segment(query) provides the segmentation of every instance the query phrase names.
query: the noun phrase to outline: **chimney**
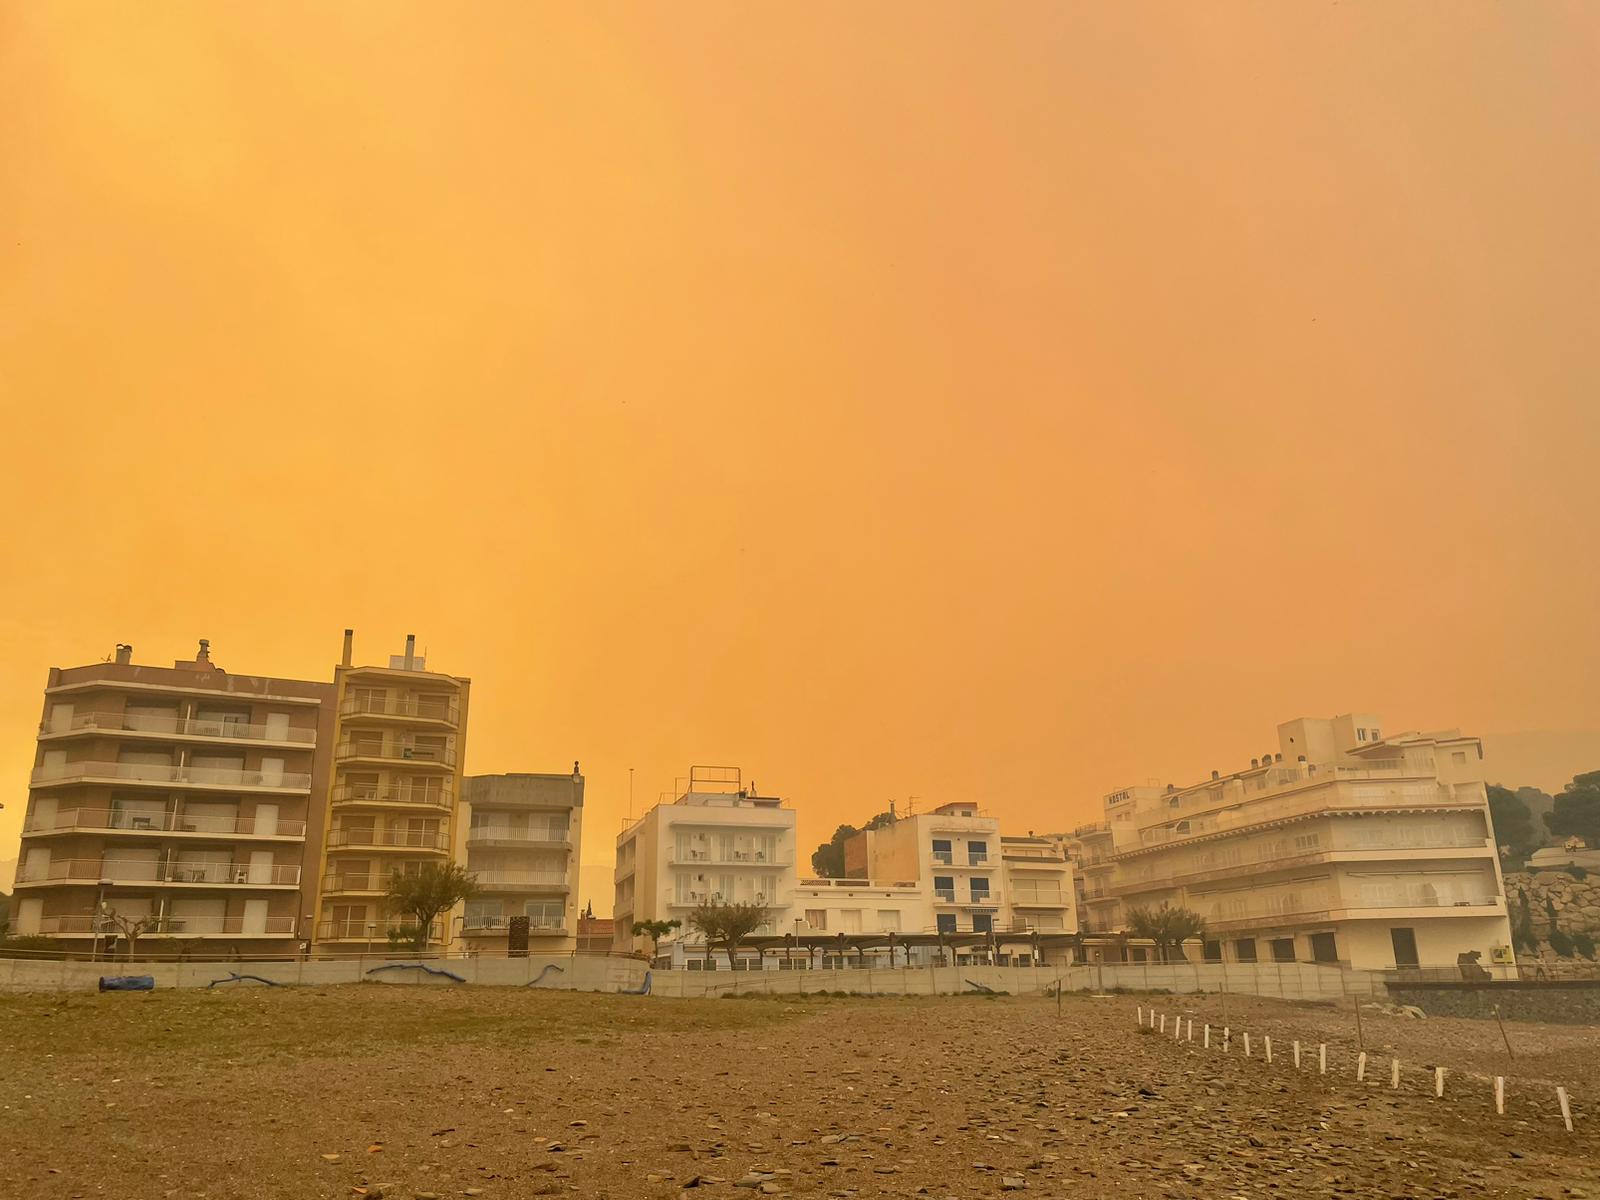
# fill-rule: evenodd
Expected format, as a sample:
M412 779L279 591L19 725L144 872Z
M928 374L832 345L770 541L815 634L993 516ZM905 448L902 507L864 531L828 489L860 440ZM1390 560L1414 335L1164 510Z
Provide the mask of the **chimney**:
M404 659L404 669L409 670L413 669L415 654L415 634L408 634L406 638L406 643Z
M1283 756L1281 752L1275 752L1273 761L1276 763L1281 763L1283 759Z
M115 659L116 665L130 665L133 648L131 644L123 644L119 643L116 647Z
M1214 781L1218 780L1220 777L1219 771L1214 768L1211 772L1211 779Z
M572 773L574 781L581 780L582 777L581 773L579 760L574 760L573 771Z
M348 628L344 630L342 656L341 665L348 667L352 665L353 647L353 629Z
M199 639L196 661L199 664L210 664L209 649L209 640L205 638Z
M1250 765L1252 769L1257 768L1260 764L1258 758L1252 758L1250 761Z

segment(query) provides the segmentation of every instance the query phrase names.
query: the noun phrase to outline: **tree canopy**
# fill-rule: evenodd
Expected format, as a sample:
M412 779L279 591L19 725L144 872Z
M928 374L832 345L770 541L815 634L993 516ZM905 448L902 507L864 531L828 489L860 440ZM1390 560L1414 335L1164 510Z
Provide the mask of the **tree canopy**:
M1182 957L1182 943L1202 936L1205 929L1204 919L1198 914L1186 908L1174 907L1164 902L1159 908L1135 907L1127 912L1128 931L1136 937L1149 939L1155 943L1161 962L1169 961L1169 950L1177 951L1178 958Z
M426 947L430 929L435 919L461 901L472 898L478 891L476 878L459 864L425 864L416 874L405 874L397 870L391 875L385 900L391 909L414 919L415 929L414 949L420 951Z
M705 936L708 952L713 945L721 943L727 951L731 969L736 961L740 943L771 919L771 911L764 905L753 903L724 903L718 897L697 906L689 915L688 924Z
M817 876L825 878L842 878L846 875L844 844L852 837L863 830L874 830L893 823L896 819L893 813L886 811L874 815L861 830L851 824L841 824L829 840L819 845L811 857L813 871Z
M1532 851L1538 848L1541 838L1526 802L1519 794L1499 785L1491 785L1488 789L1488 800L1495 842L1501 856L1503 869L1512 870L1520 868Z
M646 936L652 940L652 956L659 951L659 940L682 925L681 920L673 919L671 920L640 920L633 923L631 931L634 936Z
M1561 836L1582 838L1589 848L1600 848L1600 770L1576 775L1555 798L1552 810L1544 819L1551 832Z

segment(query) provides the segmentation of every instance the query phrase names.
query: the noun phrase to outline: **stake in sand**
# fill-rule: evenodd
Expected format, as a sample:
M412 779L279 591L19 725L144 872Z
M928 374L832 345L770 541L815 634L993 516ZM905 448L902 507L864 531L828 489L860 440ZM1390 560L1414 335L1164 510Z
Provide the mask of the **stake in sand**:
M1209 1024L1204 1024L1203 1029L1203 1047L1209 1050L1210 1044L1210 1028Z
M1251 1045L1249 1032L1246 1032L1242 1034L1243 1039L1244 1053L1246 1057L1251 1057Z
M1435 1090L1436 1098L1443 1098L1444 1092L1445 1068L1436 1066L1435 1071Z
M1495 1077L1494 1082L1494 1093L1495 1105L1497 1114L1504 1115L1504 1102L1505 1098L1504 1077Z
M1573 1125L1568 1094L1565 1087L1557 1086L1556 1092L1564 1124L1567 1132L1573 1132Z
M1397 1058L1392 1060L1391 1081L1391 1088L1398 1089L1400 1082L1401 1067L1400 1060Z
M1272 1049L1270 1036L1264 1036L1263 1040L1265 1059L1269 1065L1272 1061Z
M1319 1074L1327 1074L1327 1048L1325 1043L1319 1045Z
M1356 1078L1357 1082L1363 1082L1367 1064L1367 1053L1363 1051L1358 1055Z
M1301 1045L1296 1039L1292 1044L1293 1060L1294 1066L1297 1071L1300 1069L1301 1061Z

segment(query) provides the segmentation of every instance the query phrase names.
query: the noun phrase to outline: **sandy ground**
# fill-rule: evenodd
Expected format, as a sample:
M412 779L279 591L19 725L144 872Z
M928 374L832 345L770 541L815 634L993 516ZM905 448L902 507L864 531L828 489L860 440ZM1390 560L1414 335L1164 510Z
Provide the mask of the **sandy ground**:
M0 999L0 1197L409 1197L562 1195L736 1200L755 1193L820 1196L1271 1197L1600 1196L1600 1049L1594 1028L1512 1025L1513 1068L1493 1023L1372 1017L1363 1026L1374 1065L1364 1086L1353 1081L1354 1027L1351 1011L1229 998L1232 1052L1199 1049L1203 1021L1224 1022L1218 998L1116 996L1044 998L682 1000L516 991L357 985L340 988ZM1133 1006L1196 1017L1196 1044L1140 1031ZM1330 1042L1330 1075L1291 1068L1289 1041ZM1487 1087L1469 1077L1504 1067L1511 1081L1507 1115L1496 1117ZM1578 1133L1565 1133L1547 1084L1562 1080L1575 1098ZM1274 1038L1274 1064L1242 1057L1241 1029ZM1433 1064L1450 1067L1445 1101L1432 1098ZM1388 1054L1405 1064L1402 1089L1389 1089Z

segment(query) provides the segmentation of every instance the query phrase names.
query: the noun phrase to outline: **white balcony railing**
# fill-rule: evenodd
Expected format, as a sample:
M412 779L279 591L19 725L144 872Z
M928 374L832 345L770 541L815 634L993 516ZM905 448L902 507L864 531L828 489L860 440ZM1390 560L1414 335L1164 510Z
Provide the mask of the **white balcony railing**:
M514 917L501 914L471 914L464 918L463 931L470 933L497 932L507 930ZM548 913L543 915L529 914L529 933L546 934L563 932L565 925L565 913Z
M349 696L341 703L340 714L347 717L365 715L403 717L421 720L438 721L453 725L459 723L459 705L455 702L424 700L407 697L375 697Z
M354 739L337 743L334 756L339 760L368 759L422 765L454 766L457 760L456 750L445 746L411 744L403 742Z
M467 837L468 844L492 842L504 842L533 844L540 843L566 843L569 839L569 826L540 826L532 825L525 827L485 825L470 826Z
M24 831L28 833L67 832L190 833L224 836L247 836L304 839L306 825L304 821L280 819L272 822L260 822L253 818L163 812L93 809L68 809L49 814L31 813Z
M236 769L159 764L87 761L73 761L36 768L31 775L31 785L37 787L68 783L97 782L147 784L166 786L308 792L312 781L309 773Z
M129 732L158 735L266 742L310 748L316 741L316 728L277 728L232 717L206 719L118 712L80 712L65 721L49 720L40 727L44 735L82 731Z
M445 833L396 829L335 828L328 833L329 846L351 846L432 850L441 851L449 849L449 838Z
M104 881L116 883L168 883L216 886L286 886L299 884L300 869L298 865L251 865L246 863L185 861L160 862L108 858L55 860L44 866L30 869L25 865L18 875L17 884L64 882L93 883Z
M935 888L934 895L936 901L947 903L955 903L955 889Z
M480 890L497 889L512 889L528 887L565 887L568 881L565 874L556 872L473 871L472 872Z
M444 788L429 788L417 785L409 780L384 784L342 784L333 789L332 799L335 804L353 804L364 803L417 805L438 808L449 808L454 806L454 792Z
M387 918L378 922L348 921L344 922L326 921L316 926L316 936L318 940L369 941L377 945L388 946L388 934L411 928L406 922ZM437 943L442 940L442 926L438 921L429 926L428 941Z

